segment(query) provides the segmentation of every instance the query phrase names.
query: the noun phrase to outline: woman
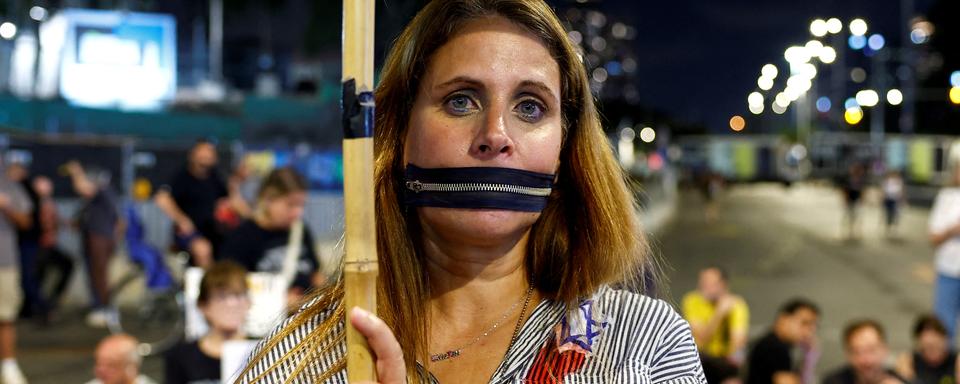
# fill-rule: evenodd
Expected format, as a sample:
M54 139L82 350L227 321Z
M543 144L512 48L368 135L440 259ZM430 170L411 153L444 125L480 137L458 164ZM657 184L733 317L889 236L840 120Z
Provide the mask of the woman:
M936 249L936 257L935 261L937 276L935 287L934 310L945 327L952 347L956 334L957 316L960 311L960 160L955 160L951 165L951 185L941 189L936 196L930 213L929 226L930 242Z
M215 262L205 273L201 280L197 302L200 310L209 326L209 332L196 341L177 345L165 354L165 384L207 383L219 383L221 378L221 359L224 343L233 340L243 340L245 336L242 327L251 304L248 295L248 288L245 269L238 264L228 261Z
M320 281L319 267L312 239L308 230L303 227L297 258L287 261L291 238L291 230L302 218L306 201L307 184L295 170L288 168L279 168L272 171L263 182L258 193L257 201L252 217L244 221L232 232L228 234L223 244L220 258L234 261L254 272L283 272L285 263L292 263L295 272L291 290L291 302L298 302L305 291Z
M379 261L378 316L342 307L342 282L320 293L258 348L240 382L346 382L343 313L367 338L377 359L379 381L384 383L417 382L465 383L494 382L705 382L688 325L665 303L609 287L618 283L635 284L649 260L628 187L601 128L582 63L553 12L542 0L439 0L428 3L399 36L386 61L376 93L377 113L375 167ZM470 182L508 187L499 191L441 192L435 187Z
M101 328L105 327L112 316L116 316L115 309L111 307L108 276L109 261L115 251L120 222L116 197L109 186L110 175L105 171L95 168L84 169L78 161L70 161L64 167L71 179L74 190L84 200L77 216L77 223L82 239L83 251L93 295L93 307L86 320L88 326Z
M946 330L941 322L934 315L923 315L918 318L914 326L913 333L915 344L915 351L911 353L904 353L898 358L896 372L910 383L923 384L945 384L956 383L958 364L958 354L951 349L947 336Z

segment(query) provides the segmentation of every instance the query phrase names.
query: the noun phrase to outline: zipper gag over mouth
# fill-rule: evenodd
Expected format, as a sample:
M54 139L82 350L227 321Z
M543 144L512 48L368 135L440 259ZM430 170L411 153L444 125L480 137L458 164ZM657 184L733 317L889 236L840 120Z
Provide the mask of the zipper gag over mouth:
M534 212L542 211L552 191L554 175L516 169L488 167L448 168L420 168L409 163L406 169L404 203L408 206L422 206L452 208L495 209Z

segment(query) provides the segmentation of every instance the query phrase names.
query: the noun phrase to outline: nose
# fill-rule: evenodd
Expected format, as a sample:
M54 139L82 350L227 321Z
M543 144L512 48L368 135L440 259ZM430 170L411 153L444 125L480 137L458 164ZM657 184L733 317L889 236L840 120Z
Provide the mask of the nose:
M488 108L488 111L481 123L482 125L474 138L470 152L475 157L484 160L490 160L502 155L510 155L513 151L515 146L507 130L507 122L508 116L504 108L500 107Z

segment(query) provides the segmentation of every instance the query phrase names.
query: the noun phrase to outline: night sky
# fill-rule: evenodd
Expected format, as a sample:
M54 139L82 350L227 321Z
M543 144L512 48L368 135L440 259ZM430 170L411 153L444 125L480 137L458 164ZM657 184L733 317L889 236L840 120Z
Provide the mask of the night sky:
M863 17L870 25L870 33L879 32L886 36L888 45L898 44L900 0L767 0L761 1L739 0L621 1L606 0L601 3L602 9L637 27L639 33L634 45L639 55L640 91L643 104L667 111L677 120L689 123L704 123L710 132L728 131L727 121L734 114L748 115L746 96L757 88L756 81L763 64L773 62L784 68L783 52L789 45L802 45L812 37L809 31L810 22L816 18L838 17L846 23L856 17ZM930 7L932 0L916 0L915 8L920 14Z

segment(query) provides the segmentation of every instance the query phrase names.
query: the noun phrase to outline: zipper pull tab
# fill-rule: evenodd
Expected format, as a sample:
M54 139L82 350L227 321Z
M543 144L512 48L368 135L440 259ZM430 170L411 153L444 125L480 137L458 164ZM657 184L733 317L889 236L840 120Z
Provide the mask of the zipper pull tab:
M406 183L406 187L411 190L417 193L421 192L423 188L423 184L419 181L407 181Z

